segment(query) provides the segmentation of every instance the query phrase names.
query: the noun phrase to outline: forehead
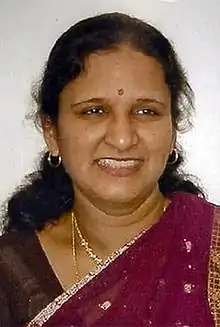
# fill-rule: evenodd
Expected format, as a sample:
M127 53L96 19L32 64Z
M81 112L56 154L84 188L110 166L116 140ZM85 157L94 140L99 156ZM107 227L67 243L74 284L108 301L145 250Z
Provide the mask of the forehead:
M85 69L81 75L67 85L65 89L71 91L71 94L77 97L81 94L89 96L106 96L111 96L111 92L115 92L115 90L123 88L127 94L131 95L135 93L139 96L149 93L153 96L163 96L168 95L169 91L165 81L163 69L158 61L152 57L146 55L139 51L135 50L128 46L122 46L116 50L103 51L89 55L85 61Z

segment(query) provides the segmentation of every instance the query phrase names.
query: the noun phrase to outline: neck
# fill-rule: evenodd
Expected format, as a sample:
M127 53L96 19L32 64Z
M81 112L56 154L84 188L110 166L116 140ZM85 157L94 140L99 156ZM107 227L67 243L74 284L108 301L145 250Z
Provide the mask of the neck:
M136 208L127 207L127 213L124 207L120 215L119 210L116 215L109 211L108 212L104 212L90 202L80 194L76 194L74 208L74 212L78 225L83 236L89 244L100 257L105 258L132 239L141 232L148 229L158 221L163 212L164 208L168 202L157 188L143 201L134 207ZM78 246L80 247L79 241Z

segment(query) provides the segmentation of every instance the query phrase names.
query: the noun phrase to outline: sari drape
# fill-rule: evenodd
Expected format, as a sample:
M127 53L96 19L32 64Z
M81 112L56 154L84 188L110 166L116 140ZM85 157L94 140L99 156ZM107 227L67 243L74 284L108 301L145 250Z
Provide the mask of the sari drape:
M145 327L149 326L160 327L211 327L215 327L214 316L209 303L208 285L210 252L215 206L194 195L182 193L174 193L171 198L171 203L159 222L149 230L143 233L131 244L121 250L117 257L107 261L96 275L89 275L82 281L50 302L28 325L28 327L111 327Z

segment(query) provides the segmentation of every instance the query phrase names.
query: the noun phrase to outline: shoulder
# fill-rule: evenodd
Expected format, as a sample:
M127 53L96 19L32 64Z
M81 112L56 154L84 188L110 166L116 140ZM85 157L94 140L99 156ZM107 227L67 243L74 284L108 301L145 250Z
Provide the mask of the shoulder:
M0 253L6 249L15 248L16 248L22 244L26 243L26 239L28 235L29 235L33 233L14 231L10 231L12 232L7 232L2 234L0 237Z
M9 232L0 236L0 306L1 310L0 319L0 326L8 327L13 326L25 326L28 318L30 308L29 303L29 296L32 291L36 292L36 287L33 281L35 274L32 275L33 260L29 260L34 250L34 232L23 231L21 232Z
M0 250L4 247L5 247L9 246L13 244L17 238L18 232L5 232L7 233L3 233L0 237Z
M16 249L16 248L18 244L18 240L19 236L17 232L10 232L8 233L4 233L4 234L0 236L0 264L4 259L4 257L8 257L9 253L13 250L11 249Z
M30 232L26 231L20 232L9 232L4 234L0 236L0 273L3 273L3 271L7 274L12 272L16 267L20 266L20 264L28 254L31 252L35 242L34 237L35 234L31 231Z
M189 216L199 217L206 216L213 216L215 210L218 210L218 206L210 202L204 198L200 196L194 194L182 192L175 192L171 197L171 199L175 202L175 206L179 209L184 211L182 212L186 212Z
M196 243L206 244L207 247L209 247L212 231L213 224L215 213L217 206L211 203L203 198L193 194L180 192L177 192L172 195L173 209L173 214L175 217L176 226L181 232L183 236L186 235L191 238L195 240Z
M23 289L23 285L29 280L30 273L30 269L32 269L33 264L33 260L30 259L35 250L35 242L34 237L32 232L24 231L19 232L10 232L3 234L0 238L0 292L4 292L11 301L17 298Z

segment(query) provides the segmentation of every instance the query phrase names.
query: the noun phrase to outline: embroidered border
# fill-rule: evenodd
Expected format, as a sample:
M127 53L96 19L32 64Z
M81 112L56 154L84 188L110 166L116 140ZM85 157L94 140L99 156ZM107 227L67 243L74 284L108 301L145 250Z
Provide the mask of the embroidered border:
M152 227L152 226L144 230L135 237L129 242L122 247L111 256L107 258L99 268L95 271L90 273L86 276L80 281L74 285L68 290L63 293L50 303L41 311L28 323L26 327L40 327L50 319L63 305L83 287L88 283L95 277L104 270L112 263L121 255L126 251ZM171 202L170 200L163 213L164 215L168 210L170 206Z
M211 244L209 264L208 289L208 296L211 312L213 316L215 322L215 326L218 327L220 326L220 206L215 209L214 215Z
M149 230L147 229L142 232L132 240L129 242L124 246L117 251L114 255L107 258L104 262L96 271L92 272L83 278L80 282L76 283L73 287L63 293L50 303L31 321L30 321L26 327L40 327L50 319L62 306L64 304L73 296L84 286L88 283L96 276L102 271L107 268L109 264L110 264L118 257L124 252L129 249L131 245L132 245L142 236Z

